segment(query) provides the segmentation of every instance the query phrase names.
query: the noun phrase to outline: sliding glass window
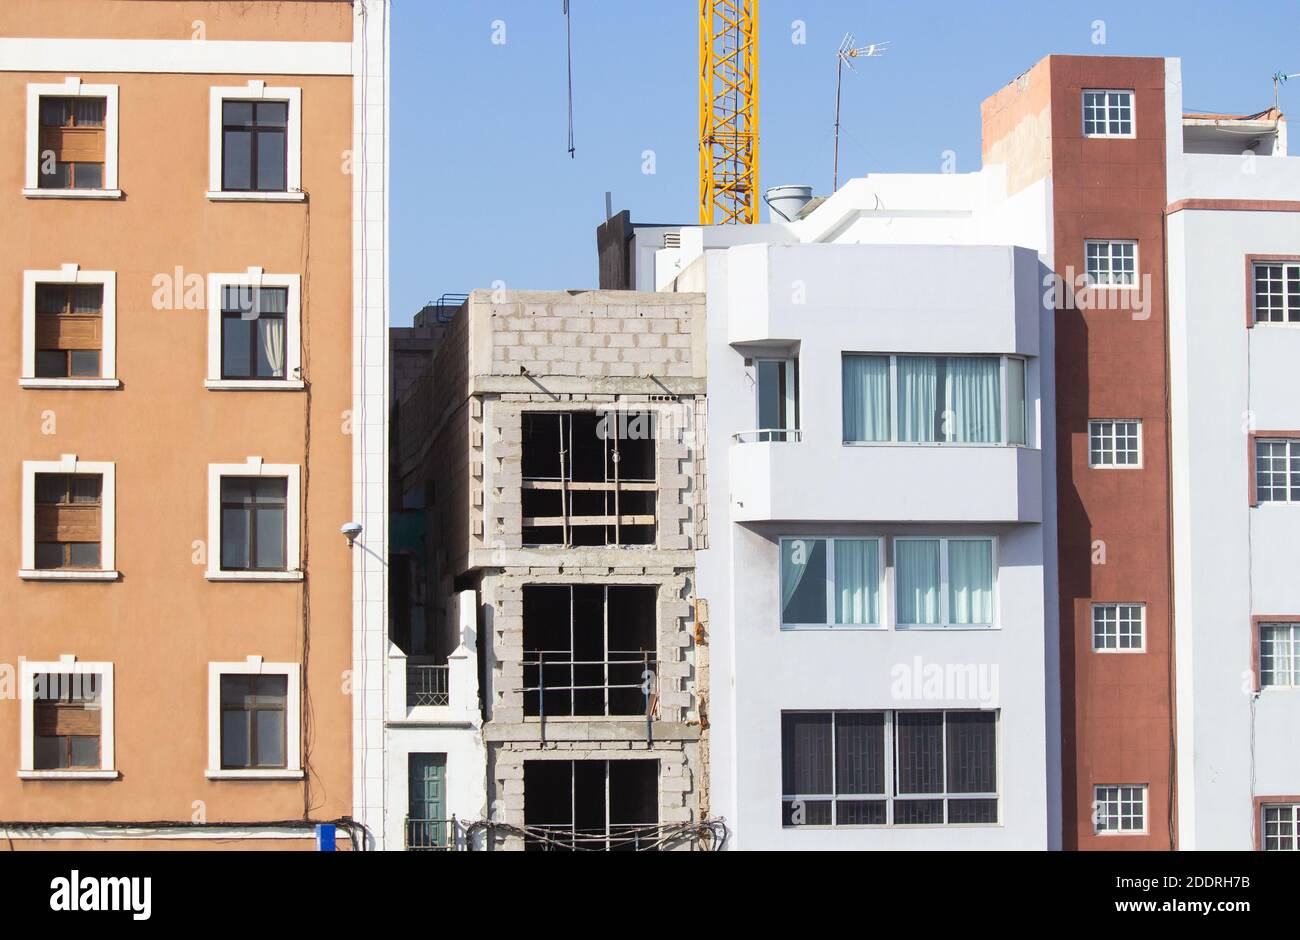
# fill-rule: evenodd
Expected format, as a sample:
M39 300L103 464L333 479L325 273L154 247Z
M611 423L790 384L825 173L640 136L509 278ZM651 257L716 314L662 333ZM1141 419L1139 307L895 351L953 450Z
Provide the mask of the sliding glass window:
M781 571L782 624L784 628L849 627L880 626L883 542L879 539L782 538L780 543Z
M1025 362L1015 357L977 356L899 356L846 354L842 363L843 442L866 443L1027 444Z
M898 537L894 541L896 620L898 627L967 627L992 626L994 622L994 599L995 565L993 540L988 538L928 538Z

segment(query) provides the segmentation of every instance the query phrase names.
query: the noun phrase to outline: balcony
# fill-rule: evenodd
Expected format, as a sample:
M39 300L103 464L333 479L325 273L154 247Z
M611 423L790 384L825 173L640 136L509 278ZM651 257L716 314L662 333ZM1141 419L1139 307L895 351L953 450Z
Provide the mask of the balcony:
M406 670L406 702L408 709L420 707L446 707L450 705L449 682L450 667L445 664L429 664L408 659Z
M1010 446L945 444L926 445L908 444L845 445L831 442L743 442L734 438L730 448L733 521L739 522L871 520L901 522L1042 522L1042 455L1040 450Z
M403 847L405 851L455 851L461 848L464 843L462 831L455 817L448 819L426 819L407 816L405 820L404 829L404 843Z

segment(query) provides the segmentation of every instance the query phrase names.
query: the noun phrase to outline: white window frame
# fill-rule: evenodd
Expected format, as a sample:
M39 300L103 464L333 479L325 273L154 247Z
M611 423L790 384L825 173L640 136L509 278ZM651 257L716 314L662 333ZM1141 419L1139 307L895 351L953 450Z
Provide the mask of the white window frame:
M24 461L22 467L21 567L18 575L22 580L37 581L115 581L121 576L115 567L115 464L111 462L93 462L79 460L75 454L65 454L57 461ZM80 474L101 476L101 569L37 569L35 562L35 544L36 475L45 474Z
M1091 289L1138 290L1140 275L1140 247L1137 239L1119 238L1089 238L1084 241L1084 275L1085 285ZM1133 264L1132 281L1128 283L1116 282L1115 255L1114 247L1120 245L1131 245L1133 250ZM1107 267L1105 281L1097 280L1088 269L1088 247L1094 245L1106 246L1105 256Z
M251 267L245 273L214 273L208 275L208 346L206 388L215 391L292 391L305 389L305 383L302 376L301 311L301 276L296 274L267 274L261 268ZM225 287L286 288L288 292L285 316L285 379L222 379L222 294Z
M1291 505L1300 502L1300 486L1293 486L1291 482L1290 463L1300 455L1300 438L1272 437L1254 437L1251 472L1254 485L1254 506L1283 505ZM1283 472L1283 476L1286 481L1286 499L1265 499L1260 495L1263 489L1258 482L1260 470L1260 448L1262 444L1281 444L1285 446L1286 452L1284 459L1286 468ZM1269 490L1274 489L1270 485Z
M81 271L78 264L64 264L57 270L27 270L23 271L22 346L22 374L19 381L20 387L31 389L118 389L121 384L116 375L116 273L111 271ZM101 377L37 378L36 373L36 292L39 284L103 285L102 321L101 368Z
M893 544L903 541L940 541L940 621L934 624L918 623L904 623L899 620L897 606L897 551L891 552L889 562L890 595L894 603L890 614L896 630L915 631L977 631L999 629L999 555L998 536L989 535L940 536L936 535L905 535L892 537ZM968 541L990 542L992 555L992 596L993 618L991 623L955 624L950 622L951 612L949 608L949 542Z
M1259 679L1259 687L1261 691L1294 691L1300 688L1300 622L1275 620L1273 621L1262 621L1258 623L1259 662L1257 664ZM1288 654L1289 667L1286 681L1265 683L1263 663L1264 649L1264 630L1282 629L1287 631L1289 647ZM1277 675L1276 665L1272 671L1275 679Z
M1081 135L1087 139L1133 139L1136 135L1136 89L1126 88L1088 88L1082 90L1080 99L1081 107ZM1130 127L1128 132L1113 133L1109 131L1110 115L1112 104L1108 96L1104 101L1106 130L1101 132L1091 132L1087 131L1088 121L1088 96L1097 94L1108 95L1127 95Z
M1296 328L1300 325L1300 321L1285 318L1292 306L1300 307L1300 295L1288 290L1288 286L1291 282L1288 277L1288 269L1300 269L1300 259L1293 260L1254 260L1251 265L1250 298L1250 306L1251 326L1282 327ZM1284 318L1280 320L1259 320L1258 270L1265 267L1281 267L1280 297L1282 304L1281 311Z
M60 84L28 84L26 134L27 155L23 194L27 198L79 199L118 199L122 197L118 177L118 141L119 131L118 86L114 84L83 84L78 77L68 77ZM102 189L51 189L39 187L40 153L40 100L44 97L81 97L105 99L105 159Z
M1148 834L1149 822L1149 803L1148 784L1096 784L1093 788L1093 834L1097 836L1139 836ZM1141 791L1142 805L1141 829L1103 829L1100 817L1100 808L1103 803L1100 791L1116 789L1115 804L1118 810L1114 818L1118 826L1124 817L1120 806L1123 802L1124 790L1136 789Z
M65 653L55 662L36 662L20 659L20 691L21 709L19 778L26 780L113 780L119 777L115 764L113 663L109 662L78 662L74 656ZM42 673L100 675L101 716L100 721L100 768L96 770L35 769L35 700L33 696L33 687L35 676Z
M836 774L838 715L883 714L884 794L781 794L780 801L832 802L832 820L831 824L783 825L783 830L872 829L975 829L1001 826L1003 821L1003 800L1000 791L989 793L951 793L947 791L947 754L946 739L948 715L968 712L993 713L995 741L994 757L996 778L1000 788L1003 781L1003 728L1001 711L997 709L931 708L919 707L908 709L786 709L779 713L830 714L832 731L831 764L831 783L835 786ZM943 717L940 750L944 764L943 769L944 791L940 793L920 794L902 794L897 792L898 740L896 725L897 716L909 712L941 713ZM998 818L992 823L947 823L950 799L992 799L997 801ZM939 800L943 802L944 822L915 824L895 822L895 801ZM883 802L886 809L885 822L870 824L837 824L838 804L842 802ZM784 761L783 748L778 751Z
M210 464L208 486L208 535L206 580L211 581L300 581L304 578L301 566L300 541L301 510L300 499L300 466L295 464L265 464L260 457L253 456L242 464ZM288 571L227 571L221 569L221 480L228 477L286 478L286 563Z
M753 363L754 413L754 440L761 442L789 441L796 442L801 440L798 381L799 375L797 355L781 356L755 356ZM772 429L760 429L761 370L759 366L763 363L776 363L784 374L785 388L785 427Z
M788 624L784 622L784 604L778 612L782 630L800 631L817 630L887 630L888 604L886 543L885 536L823 535L793 535L779 537L778 542L778 600L782 593L783 564L786 544L797 541L820 541L828 543L826 553L826 622L821 624ZM859 624L835 622L835 566L834 545L835 541L873 541L877 543L877 558L878 570L876 622Z
M1143 422L1136 418L1108 418L1104 419L1090 419L1088 423L1088 456L1090 468L1104 470L1135 470L1143 468ZM1093 436L1098 433L1103 425L1110 425L1109 435L1102 438L1103 443L1109 442L1111 458L1115 458L1118 452L1116 445L1116 424L1136 424L1136 434L1137 462L1132 464L1121 464L1117 462L1099 463L1094 461Z
M208 779L248 779L293 780L303 778L301 758L301 715L300 664L267 662L260 656L248 656L243 662L210 662L208 669L208 765L205 775ZM287 694L285 710L286 768L272 768L221 769L221 716L220 683L223 675L278 675L287 676Z
M1090 625L1092 649L1093 653L1116 654L1134 654L1146 652L1146 603L1130 602L1098 602L1091 605ZM1138 608L1139 613L1139 633L1140 643L1138 647L1120 647L1120 624L1119 609L1128 607ZM1109 608L1115 608L1115 639L1116 647L1098 646L1097 620L1098 612Z
M1259 807L1259 850L1264 851L1300 851L1300 803L1290 802L1282 800L1274 802L1262 802ZM1268 810L1288 810L1291 816L1290 824L1292 829L1289 839L1291 843L1289 847L1269 849L1268 844L1267 814Z
M1013 447L1034 448L1036 444L1035 426L1029 384L1029 358L1019 355L961 354L937 353L910 353L896 354L875 352L843 351L841 355L840 387L841 429L841 445L848 447L871 447L894 446L917 447ZM902 441L899 432L898 359L900 355L944 359L999 359L1000 439L994 442L924 441ZM852 441L843 439L843 361L851 357L875 357L889 359L889 439L880 441ZM1009 363L1010 359L1020 361L1024 366L1025 443L1010 443Z
M244 86L211 87L210 92L210 146L209 157L210 171L207 198L213 201L272 202L298 202L306 199L301 180L301 87L269 87L262 80L251 80ZM256 192L224 191L222 187L223 127L223 105L226 100L281 101L288 103L286 138L286 191Z

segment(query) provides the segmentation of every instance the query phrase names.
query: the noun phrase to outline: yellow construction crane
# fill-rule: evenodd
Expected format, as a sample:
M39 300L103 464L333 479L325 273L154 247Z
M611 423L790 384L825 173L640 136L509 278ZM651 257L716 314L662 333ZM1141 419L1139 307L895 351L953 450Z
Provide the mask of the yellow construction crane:
M759 222L759 199L758 0L700 0L700 224L751 224Z

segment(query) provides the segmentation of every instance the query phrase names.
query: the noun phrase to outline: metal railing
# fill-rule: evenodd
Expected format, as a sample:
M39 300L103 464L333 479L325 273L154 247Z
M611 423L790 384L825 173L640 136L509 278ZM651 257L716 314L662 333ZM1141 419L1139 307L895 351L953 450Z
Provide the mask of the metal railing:
M449 668L446 664L440 665L412 663L408 662L406 676L406 701L408 707L435 706L450 706L449 683Z
M733 442L738 444L765 442L798 442L802 440L802 431L798 429L762 429L749 431L739 432L732 435Z
M457 851L457 822L454 816L449 819L426 819L408 816L405 820L404 835L404 851Z

